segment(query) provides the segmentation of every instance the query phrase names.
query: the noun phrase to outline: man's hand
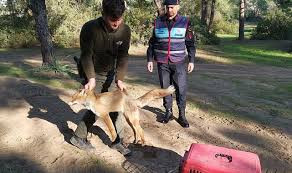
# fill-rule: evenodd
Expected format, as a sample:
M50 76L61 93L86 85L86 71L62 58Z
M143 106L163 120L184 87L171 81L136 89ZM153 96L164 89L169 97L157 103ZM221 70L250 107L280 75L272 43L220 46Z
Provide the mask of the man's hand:
M149 72L153 72L153 62L149 62L148 61L147 68Z
M193 71L194 67L194 63L189 63L188 66L188 73L191 73Z
M126 87L124 83L122 82L124 81L118 80L116 83L117 87L122 91L124 90L122 89L126 89Z
M94 89L96 85L96 81L95 78L90 78L88 82L84 87L86 90L93 90Z

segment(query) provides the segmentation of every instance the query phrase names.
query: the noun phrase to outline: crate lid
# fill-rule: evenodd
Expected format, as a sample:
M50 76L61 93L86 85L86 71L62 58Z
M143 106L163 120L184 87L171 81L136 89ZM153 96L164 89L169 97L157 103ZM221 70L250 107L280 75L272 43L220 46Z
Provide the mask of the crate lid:
M224 147L220 147L212 145L202 144L192 144L188 153L187 157L184 161L188 167L192 167L196 170L206 173L212 172L213 173L261 173L261 168L259 159L258 155L250 152L241 151L233 149L229 149Z

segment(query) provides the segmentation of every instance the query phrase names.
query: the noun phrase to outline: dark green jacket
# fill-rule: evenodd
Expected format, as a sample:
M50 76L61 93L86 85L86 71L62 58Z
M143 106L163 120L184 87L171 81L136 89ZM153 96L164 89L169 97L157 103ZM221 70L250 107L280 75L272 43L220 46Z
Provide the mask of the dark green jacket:
M121 24L117 31L109 33L101 16L99 19L92 20L84 24L81 31L80 36L81 58L81 63L87 78L89 79L95 77L95 73L102 72L106 72L114 68L117 70L115 81L119 80L123 80L127 70L128 60L128 52L130 44L131 31L129 27L125 24Z

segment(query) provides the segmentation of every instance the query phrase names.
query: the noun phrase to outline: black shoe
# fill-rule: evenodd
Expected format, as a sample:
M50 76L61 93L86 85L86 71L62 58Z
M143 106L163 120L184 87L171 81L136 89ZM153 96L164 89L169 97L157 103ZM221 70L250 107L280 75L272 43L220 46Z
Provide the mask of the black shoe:
M172 109L166 109L166 111L163 118L161 122L165 124L169 122L169 121L173 119L173 114Z
M74 135L73 135L70 140L71 144L82 150L84 150L88 151L93 150L95 149L89 141L87 141L87 139L80 138Z
M178 120L177 120L180 125L184 128L189 128L189 124L187 120L184 118L179 117Z
M130 156L132 154L130 149L126 148L121 142L117 143L113 144L112 143L111 148L116 150L122 154L122 155L126 156Z

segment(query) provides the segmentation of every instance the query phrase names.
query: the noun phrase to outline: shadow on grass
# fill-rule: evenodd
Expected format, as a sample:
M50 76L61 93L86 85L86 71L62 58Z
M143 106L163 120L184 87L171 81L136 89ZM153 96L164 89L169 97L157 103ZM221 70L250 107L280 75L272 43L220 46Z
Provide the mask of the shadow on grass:
M74 73L70 72L64 73L56 73L53 71L34 71L35 68L31 65L20 62L16 62L18 63L8 64L0 64L0 75L3 76L8 76L12 77L23 78L31 80L45 85L49 85L55 87L67 88L76 89L80 87L80 80L78 75Z
M42 67L36 68L25 61L25 58L20 57L15 60L9 61L9 52L12 51L17 57L17 52L23 53L28 51L32 49L22 49L10 50L4 51L8 55L6 58L5 54L2 54L3 58L8 59L8 61L0 63L0 76L8 76L12 77L23 78L35 81L45 85L49 85L55 87L77 89L81 87L80 83L82 82L77 73L73 73L72 71L76 71L76 65L73 59L74 56L70 56L69 58L65 58L64 63L59 65L60 66L67 65L71 66L72 70L61 73L60 72L48 71L42 70ZM62 49L62 51L58 53L66 56L66 52L72 53L74 50L76 53L76 49ZM130 59L141 59L145 56L134 55L130 55ZM37 56L33 54L32 56Z

